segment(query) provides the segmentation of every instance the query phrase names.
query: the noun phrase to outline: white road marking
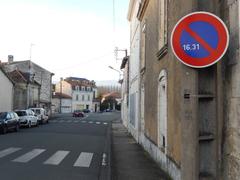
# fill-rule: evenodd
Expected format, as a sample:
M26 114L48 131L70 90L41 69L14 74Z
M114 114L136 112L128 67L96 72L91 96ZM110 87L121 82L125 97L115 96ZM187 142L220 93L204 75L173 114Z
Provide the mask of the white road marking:
M74 165L74 167L88 167L90 166L93 155L93 153L82 152L76 161Z
M106 166L107 164L107 157L106 153L103 153L102 158L102 166Z
M100 124L100 122L96 122L96 124Z
M45 151L45 149L33 149L33 150L17 158L12 161L17 162L25 163L28 162L39 155Z
M74 122L71 120L67 120L69 121L65 121L69 123Z
M86 123L86 121L81 121L82 123Z
M52 155L49 159L44 162L44 164L56 165L60 164L63 159L69 154L69 151L57 151L56 153Z
M105 125L109 124L105 122L106 123L102 123Z
M13 147L0 151L0 158L4 157L17 151L21 150L23 148L16 148Z
M90 121L88 123L92 124L94 122Z
M74 123L78 123L80 121L75 120Z

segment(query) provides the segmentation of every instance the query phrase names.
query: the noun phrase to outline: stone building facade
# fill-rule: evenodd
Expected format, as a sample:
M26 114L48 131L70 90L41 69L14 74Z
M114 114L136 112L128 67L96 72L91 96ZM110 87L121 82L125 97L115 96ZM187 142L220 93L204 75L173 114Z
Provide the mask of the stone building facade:
M140 58L139 67L134 68L138 73L139 81L138 85L139 97L138 101L139 109L135 115L139 118L137 126L138 130L137 137L129 127L129 123L134 119L128 112L128 118L126 126L136 139L145 149L173 179L191 180L196 179L238 179L240 176L240 153L239 123L240 95L239 34L239 0L214 0L210 1L204 0L199 1L195 0L130 0L129 7L128 18L131 24L131 35L137 28L133 28L137 18L140 22L139 26L140 50L139 54ZM228 28L230 35L229 48L227 52L218 63L209 67L200 69L192 68L188 67L177 60L173 53L170 43L170 36L173 29L178 20L190 13L197 11L206 11L214 14L220 17L225 23ZM133 50L130 54L129 62L137 60L138 58ZM130 62L129 75L133 71ZM131 99L129 94L125 102ZM128 80L124 79L123 82Z
M29 60L23 61L12 61L14 60L10 58L8 62L6 63L4 63L4 70L9 73L15 71L13 70L18 70L24 73L28 73L29 75L29 81L34 81L41 85L39 99L39 103L38 101L35 105L34 103L34 107L41 107L45 108L48 112L50 115L51 111L51 107L52 91L52 77L54 74L45 69L41 67L35 63ZM27 104L28 109L30 105L31 104ZM30 95L31 94L28 94L28 98ZM27 103L29 102L28 100Z
M19 110L26 109L30 107L37 107L40 101L40 91L41 85L35 81L33 80L29 80L29 73L24 73L18 70L14 70L14 71L8 73L8 75L14 83L15 84L14 89L14 93L13 110Z

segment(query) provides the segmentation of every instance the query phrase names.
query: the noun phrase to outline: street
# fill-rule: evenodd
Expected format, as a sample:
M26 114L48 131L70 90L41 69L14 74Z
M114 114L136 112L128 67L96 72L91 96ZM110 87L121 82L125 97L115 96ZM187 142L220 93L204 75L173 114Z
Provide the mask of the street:
M70 114L59 115L50 121L50 123L31 128L22 128L18 133L12 132L0 136L0 165L1 179L8 180L12 180L16 179L21 180L55 180L82 180L86 179L88 180L105 179L108 175L108 157L110 149L110 144L109 146L110 137L111 121L117 119L120 115L120 113L111 113L89 113L84 118L74 117Z

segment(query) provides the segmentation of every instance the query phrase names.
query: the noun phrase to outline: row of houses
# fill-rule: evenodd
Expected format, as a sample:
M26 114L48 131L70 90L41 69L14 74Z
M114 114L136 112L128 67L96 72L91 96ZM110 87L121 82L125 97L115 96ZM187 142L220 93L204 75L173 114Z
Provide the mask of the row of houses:
M52 77L54 74L29 60L23 61L13 61L13 56L9 54L8 58L8 62L1 62L0 65L1 76L0 77L1 82L0 95L0 112L4 111L8 111L18 109L26 109L32 107L41 107L46 109L50 115L51 111L52 89Z
M61 79L54 87L53 100L53 111L55 112L68 113L72 112L76 110L81 110L85 109L89 110L93 112L99 112L100 108L100 99L96 98L98 97L98 92L97 87L95 82L84 78L73 77L69 77L65 79Z
M48 114L50 115L53 113L70 113L76 110L80 110L87 109L96 112L100 111L100 101L97 97L97 89L96 85L94 81L90 81L84 78L69 77L53 85L52 78L54 74L47 70L41 67L35 63L29 60L23 61L13 61L13 56L9 54L8 58L8 62L0 62L0 81L1 85L0 92L0 112L13 110L20 109L25 109L35 107L41 107L47 110Z
M240 32L239 21L240 4L239 0L217 0L207 1L185 0L130 0L128 14L128 19L130 23L130 56L126 56L122 61L121 68L124 72L122 83L122 117L123 123L136 140L167 173L174 179L192 180L199 179L240 179L240 130L239 126L240 118L239 114L240 108L240 78L239 36ZM230 33L230 46L225 56L216 64L208 68L196 69L185 66L175 57L170 44L170 35L177 21L187 14L196 11L205 11L213 13L220 17L226 24Z

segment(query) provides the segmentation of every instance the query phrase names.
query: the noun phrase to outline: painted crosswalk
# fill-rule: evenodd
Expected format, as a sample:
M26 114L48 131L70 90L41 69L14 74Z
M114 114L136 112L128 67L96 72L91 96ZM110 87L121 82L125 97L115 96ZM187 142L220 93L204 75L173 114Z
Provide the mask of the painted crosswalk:
M58 150L54 152L50 155L47 149L38 149L38 148L30 150L27 150L23 148L15 147L11 147L6 149L0 150L0 158L3 158L12 155L13 157L15 152L20 157L15 157L15 159L10 159L10 162L15 163L22 163L20 164L28 163L32 161L38 157L42 155L43 155L44 158L44 153L49 154L48 158L47 156L45 160L40 162L43 165L52 165L56 166L61 164L64 163L64 159L71 155L71 151L63 150ZM90 168L93 160L93 156L98 156L91 152L79 152L79 156L72 162L72 167L85 168ZM21 152L23 154L18 154ZM0 163L1 163L1 159L0 159ZM100 156L102 155L97 155Z
M36 157L45 151L45 149L33 149L33 150L13 160L15 162L19 162L24 163L28 162Z
M76 162L74 163L74 167L89 167L93 156L93 153L82 152L79 156Z
M98 122L93 121L79 120L51 120L51 123L75 123L73 124L82 123L82 124L85 123L89 124L104 125L108 125L108 122L102 122L96 121Z
M57 151L56 153L52 155L49 159L44 162L44 164L47 164L56 165L60 164L63 159L69 154L69 151Z
M13 147L0 151L0 158L4 157L13 153L20 150L22 148L18 148Z

